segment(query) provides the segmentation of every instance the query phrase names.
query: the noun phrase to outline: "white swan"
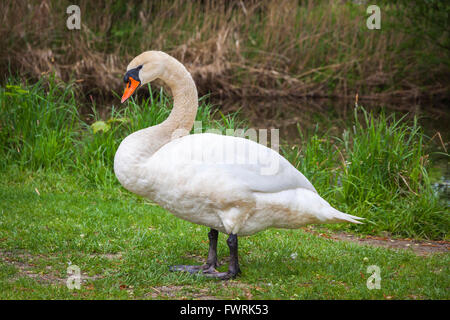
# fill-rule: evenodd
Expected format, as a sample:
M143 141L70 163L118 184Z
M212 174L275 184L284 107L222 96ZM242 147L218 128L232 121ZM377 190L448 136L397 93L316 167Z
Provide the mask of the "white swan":
M358 217L339 212L318 195L311 183L283 157L271 149L247 139L215 134L189 134L194 122L198 105L198 97L195 84L190 74L179 61L165 53L157 51L147 51L134 58L128 66L124 81L128 83L121 101L126 101L139 86L159 78L171 88L174 100L174 106L168 118L161 124L137 131L125 138L120 145L115 155L114 166L115 174L122 185L130 191L151 199L178 217L211 228L209 233L210 245L207 263L201 266L173 266L172 271L202 272L207 275L223 279L233 278L240 272L237 251L237 236L252 234L270 227L283 228L298 228L303 225L315 223L349 222L358 223ZM228 272L216 272L217 258L216 254L218 231L229 234L227 242L230 249L230 262ZM264 174L264 169L273 164L278 169L270 174Z

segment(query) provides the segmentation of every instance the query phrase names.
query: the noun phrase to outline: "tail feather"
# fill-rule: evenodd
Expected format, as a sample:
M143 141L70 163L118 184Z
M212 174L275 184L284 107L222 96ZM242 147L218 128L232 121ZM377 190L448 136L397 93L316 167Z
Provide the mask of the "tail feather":
M364 218L348 214L341 212L333 208L330 209L332 209L331 216L331 221L334 222L349 222L357 224L362 224L364 223L357 220L364 220Z

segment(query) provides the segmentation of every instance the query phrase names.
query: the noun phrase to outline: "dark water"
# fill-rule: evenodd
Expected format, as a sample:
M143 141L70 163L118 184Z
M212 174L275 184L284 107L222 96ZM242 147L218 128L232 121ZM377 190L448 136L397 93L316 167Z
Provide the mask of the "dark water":
M333 99L282 99L266 98L264 99L251 99L212 101L221 110L226 112L239 110L244 119L248 119L252 128L280 128L280 135L287 140L295 139L298 135L298 125L302 129L309 129L318 125L320 131L336 130L338 133L354 121L355 100ZM411 120L417 115L420 119L420 123L424 128L427 134L432 136L438 132L440 133L444 142L448 142L450 138L450 107L441 103L437 104L429 103L427 105L401 102L395 103L371 101L359 101L358 105L362 106L367 110L377 112L383 110L387 114L395 113L399 115L406 115Z

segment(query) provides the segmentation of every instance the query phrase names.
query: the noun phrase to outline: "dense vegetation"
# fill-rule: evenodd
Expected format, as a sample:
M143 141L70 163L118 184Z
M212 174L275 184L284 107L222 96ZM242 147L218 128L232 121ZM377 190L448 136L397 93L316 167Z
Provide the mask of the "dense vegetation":
M449 218L446 205L433 191L428 175L429 161L426 146L429 140L415 119L411 124L406 119L382 114L375 116L359 107L355 109L354 123L337 138L326 133L311 132L302 137L300 146L284 146L282 152L291 162L312 181L322 195L342 211L367 218L367 224L345 227L368 233L386 231L398 236L440 239L446 238L449 226ZM109 119L100 119L94 105L89 123L94 123L92 128L79 114L73 86L58 84L51 77L32 85L21 86L18 82L12 81L0 90L0 155L3 159L0 169L9 170L12 165L22 169L36 170L63 171L78 175L81 182L101 188L113 186L119 187L113 172L113 158L119 143L127 135L137 130L160 122L166 118L171 108L171 101L162 92L138 103L131 102L128 107L118 110L114 105ZM196 119L202 122L203 131L214 127L220 130L242 127L235 114L215 116L211 106L203 100Z

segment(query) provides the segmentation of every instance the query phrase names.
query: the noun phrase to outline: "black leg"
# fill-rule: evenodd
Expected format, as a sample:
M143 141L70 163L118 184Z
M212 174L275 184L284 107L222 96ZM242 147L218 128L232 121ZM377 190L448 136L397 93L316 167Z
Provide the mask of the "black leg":
M234 278L237 274L241 272L240 269L238 259L238 239L237 235L233 234L230 234L229 238L227 239L227 243L229 247L230 251L230 261L228 273Z
M202 265L178 265L170 267L170 271L183 271L188 272L192 274L202 272L205 276L212 277L224 280L235 278L241 271L240 270L238 258L238 238L236 234L232 234L228 237L227 242L230 252L230 256L229 267L227 272L217 272L215 268L218 266L217 253L217 249L218 231L212 228L208 234L210 242L209 247L209 251L207 260L206 264Z
M212 228L208 234L209 242L209 248L208 257L206 263L206 265L211 272L215 271L215 268L218 267L217 250L218 235L218 231Z
M214 277L224 280L235 278L240 271L240 269L238 259L238 238L236 234L230 234L229 238L227 239L227 243L230 250L230 256L229 267L227 272L208 273L207 276Z
M202 265L176 265L170 267L170 271L185 271L191 273L197 273L201 271L204 273L214 273L218 272L214 269L218 266L217 251L218 231L211 228L208 234L209 242L209 249L208 256L206 264Z

